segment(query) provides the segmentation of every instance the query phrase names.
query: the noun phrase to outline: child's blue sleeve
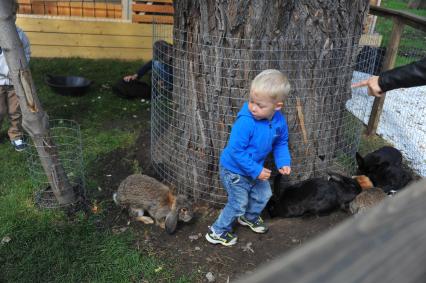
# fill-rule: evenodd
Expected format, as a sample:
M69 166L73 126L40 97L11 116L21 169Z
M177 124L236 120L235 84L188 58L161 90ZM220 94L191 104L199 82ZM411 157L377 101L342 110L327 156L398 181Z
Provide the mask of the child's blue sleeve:
M236 120L233 126L228 144L229 153L231 158L246 175L251 177L251 178L255 179L259 176L263 169L263 166L259 164L252 159L247 151L247 149L249 142L254 130L254 125L252 120L246 117L242 116Z
M28 63L30 60L31 53L30 44L29 40L25 33L20 29L17 29L18 33L18 35L22 43L25 55Z
M290 166L291 162L290 151L289 153L288 142L288 128L286 123L284 120L280 135L274 143L273 146L273 152L275 163L278 169L282 168L284 166Z

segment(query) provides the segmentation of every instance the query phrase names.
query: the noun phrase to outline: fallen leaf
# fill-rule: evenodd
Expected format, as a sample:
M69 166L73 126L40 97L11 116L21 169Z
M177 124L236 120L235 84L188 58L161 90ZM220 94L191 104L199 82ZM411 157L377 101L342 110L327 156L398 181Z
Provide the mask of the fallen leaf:
M252 242L248 242L245 246L242 247L243 251L246 252L250 251L250 252L254 253L254 250L250 247L252 246Z
M190 235L189 238L192 242L193 241L199 239L199 235Z
M2 238L1 243L2 245L10 242L11 240L12 239L8 236L6 236Z
M99 213L99 207L97 205L96 200L93 204L92 208L91 206L91 211L95 214Z
M208 281L209 282L213 282L215 281L215 277L212 272L208 272L206 275L206 277Z
M129 228L127 227L113 227L112 229L112 233L115 234L120 234L124 232Z

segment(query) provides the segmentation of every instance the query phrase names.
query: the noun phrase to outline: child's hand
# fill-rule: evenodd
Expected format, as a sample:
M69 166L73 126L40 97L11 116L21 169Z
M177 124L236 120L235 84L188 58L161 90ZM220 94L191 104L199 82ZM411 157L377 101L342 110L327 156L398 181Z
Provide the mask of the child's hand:
M258 179L263 180L268 180L270 178L271 174L271 170L267 169L268 168L263 168L259 176L258 175Z
M288 166L283 166L283 167L279 169L279 173L281 173L283 175L289 175L291 171L291 168Z

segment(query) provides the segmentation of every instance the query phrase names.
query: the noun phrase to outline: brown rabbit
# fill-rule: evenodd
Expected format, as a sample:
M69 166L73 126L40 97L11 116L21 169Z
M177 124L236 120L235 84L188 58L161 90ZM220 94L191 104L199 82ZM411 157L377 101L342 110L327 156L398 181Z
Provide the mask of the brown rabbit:
M355 198L349 205L349 209L352 214L360 213L364 212L370 208L374 206L383 200L387 197L387 195L382 189L378 188L369 188L371 189L366 189L364 190L358 195Z
M132 174L122 181L117 191L113 196L114 201L119 205L127 207L136 217L135 219L146 224L152 224L154 219L157 225L163 228L170 234L174 232L176 228L178 219L185 222L189 221L193 218L192 205L185 195L174 195L167 186L153 178L146 175L138 174ZM144 216L145 210L152 217Z

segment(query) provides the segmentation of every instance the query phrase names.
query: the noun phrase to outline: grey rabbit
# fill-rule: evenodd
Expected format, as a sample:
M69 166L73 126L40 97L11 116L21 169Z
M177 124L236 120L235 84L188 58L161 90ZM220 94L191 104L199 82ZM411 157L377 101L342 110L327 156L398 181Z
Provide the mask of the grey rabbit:
M119 205L126 207L136 216L135 219L146 224L153 224L155 219L156 224L165 229L167 233L172 234L176 229L178 220L185 222L191 221L193 215L192 204L185 195L174 195L168 187L157 180L149 176L140 174L134 174L129 176L121 182L117 191L113 196L114 201ZM149 216L144 216L144 212L148 212Z
M373 188L366 189L356 196L354 200L349 204L349 211L353 214L365 212L365 211L374 206L386 198L388 195L380 188L373 187Z

